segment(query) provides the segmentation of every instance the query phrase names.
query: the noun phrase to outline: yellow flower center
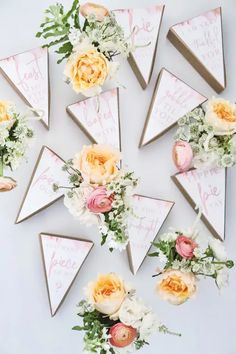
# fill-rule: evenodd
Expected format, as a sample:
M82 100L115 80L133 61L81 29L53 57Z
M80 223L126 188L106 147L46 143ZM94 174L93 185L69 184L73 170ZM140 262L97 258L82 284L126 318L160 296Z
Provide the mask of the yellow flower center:
M178 295L182 297L187 297L189 291L187 286L181 278L175 275L176 276L167 277L165 280L164 278L160 284L160 288L163 290L172 294L174 294Z
M0 123L5 121L9 121L11 118L9 114L7 112L8 104L2 101L0 101Z
M236 117L231 107L230 106L223 103L215 103L213 107L213 110L216 115L221 119L228 122L236 122Z

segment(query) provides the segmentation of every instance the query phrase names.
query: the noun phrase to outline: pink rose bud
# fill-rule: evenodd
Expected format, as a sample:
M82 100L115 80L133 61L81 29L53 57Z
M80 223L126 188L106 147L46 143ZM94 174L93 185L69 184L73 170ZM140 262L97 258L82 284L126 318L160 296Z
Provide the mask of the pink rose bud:
M193 253L194 251L198 246L193 240L183 235L181 235L177 237L176 242L176 250L178 254L182 257L186 259L192 259L194 255Z
M174 144L172 152L172 157L176 167L181 172L187 171L191 167L193 156L193 152L191 146L188 142L182 141L178 141Z
M80 6L80 12L82 16L86 18L87 17L91 14L94 14L96 18L97 21L103 21L104 17L108 16L109 15L109 11L103 6L97 4L91 3L85 3L84 5Z
M118 323L116 324L110 328L109 333L111 337L109 341L112 346L121 348L125 347L129 345L136 339L137 335L137 330L130 326L128 326L122 323Z
M4 192L9 191L15 188L17 185L16 181L9 177L0 177L0 192Z
M87 207L91 212L96 213L102 213L109 212L112 208L113 197L111 195L109 196L107 195L107 191L106 187L100 186L93 190L93 191L90 195L87 201Z

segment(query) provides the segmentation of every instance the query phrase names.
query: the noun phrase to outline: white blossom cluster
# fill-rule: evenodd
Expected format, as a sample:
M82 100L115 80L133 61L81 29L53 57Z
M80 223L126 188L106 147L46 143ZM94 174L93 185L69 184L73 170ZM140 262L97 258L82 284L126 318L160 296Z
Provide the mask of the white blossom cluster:
M178 128L175 137L175 141L181 140L189 142L192 148L194 157L193 160L193 166L196 168L215 166L224 167L232 167L236 162L236 135L215 135L212 126L205 122L205 114L202 108L197 108L179 119L178 124Z
M34 135L33 131L29 128L28 123L27 117L16 112L15 108L12 104L9 108L8 113L10 119L6 121L0 123L0 155L4 166L9 167L13 170L17 169L22 159L25 155L26 151L29 146L30 140Z
M228 284L228 275L227 268L231 268L233 266L233 262L227 259L226 251L223 242L220 241L211 237L204 248L200 243L200 238L198 237L198 233L194 232L187 233L186 231L183 233L179 231L170 231L160 236L160 242L156 244L159 261L164 264L164 268L166 267L184 272L192 273L198 276L199 275L208 276L214 278L218 287L221 288ZM167 254L171 248L175 247L175 242L178 236L183 234L196 242L197 240L197 246L193 252L193 256L191 259L179 258L172 260L170 265L170 260L167 256ZM163 249L167 250L166 254Z

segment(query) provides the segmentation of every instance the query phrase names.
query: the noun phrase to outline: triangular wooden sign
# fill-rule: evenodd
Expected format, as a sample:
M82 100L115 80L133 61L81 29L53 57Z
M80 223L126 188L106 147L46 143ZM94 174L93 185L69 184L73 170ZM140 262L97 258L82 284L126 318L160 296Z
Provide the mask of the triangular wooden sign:
M116 88L102 93L98 96L85 99L74 104L70 105L66 108L67 112L78 125L91 141L92 143L107 144L112 145L121 150L120 128L119 105L119 92L118 88Z
M222 13L221 6L217 8L204 13L198 16L172 26L169 31L167 37L171 42L200 74L217 93L219 93L226 88L226 78L224 58L223 36L222 25Z
M128 225L128 229L129 237L130 241L128 245L128 254L130 266L132 273L136 274L143 262L151 246L151 244L154 240L172 208L175 202L152 198L140 195L134 195L133 200L134 216L130 218Z
M19 223L27 219L33 215L37 213L46 208L55 202L64 195L64 191L60 190L56 192L53 191L53 184L55 183L59 184L63 186L67 186L68 182L68 178L66 173L61 169L65 163L57 154L47 147L43 146L40 153L38 158L32 175L15 222L15 223Z
M54 316L65 299L78 274L79 271L91 250L93 246L93 242L91 241L57 235L45 233L40 233L40 242L45 276L49 301L51 316Z
M180 118L200 105L208 99L187 84L167 70L164 67L160 72L156 83L143 130L140 141L139 148L152 142L161 136L173 126L175 125L179 118Z
M44 113L43 117L41 120L45 127L49 129L49 107L50 103L49 82L48 52L47 48L38 47L19 54L14 55L0 60L0 69L1 71L8 81L19 94L26 103L31 107L35 109L41 109Z
M195 207L200 207L202 212L202 219L212 234L217 238L224 240L225 238L225 219L226 197L226 169L222 168L212 168L204 170L193 169L189 171L181 173L178 173L171 177L177 186L194 209L196 210Z
M126 35L128 36L132 33L131 37L132 43L138 48L127 58L142 88L145 89L149 83L152 73L155 60L158 40L165 5L154 5L148 7L128 9L120 9L114 10L115 15L118 22L124 30Z

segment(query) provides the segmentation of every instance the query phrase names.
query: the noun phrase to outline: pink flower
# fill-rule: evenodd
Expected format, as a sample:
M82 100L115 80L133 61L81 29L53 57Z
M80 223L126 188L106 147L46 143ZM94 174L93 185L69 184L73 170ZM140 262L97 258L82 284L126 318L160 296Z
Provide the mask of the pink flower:
M111 335L111 339L110 337L109 341L112 346L121 348L125 347L129 345L134 341L137 336L137 330L130 326L128 326L122 323L118 323L116 324L110 328L109 333Z
M182 257L186 259L192 259L194 254L193 253L196 247L198 247L198 245L191 239L183 235L181 235L177 237L176 242L176 250L178 254Z
M173 160L178 170L181 172L187 171L191 167L193 156L193 152L191 146L188 142L182 141L178 141L173 145L172 156Z
M0 177L0 192L4 192L9 191L15 188L17 185L16 181L12 179L9 177Z
M96 18L97 21L103 21L104 17L108 16L109 15L109 11L103 6L97 4L91 3L87 2L89 3L86 3L81 6L80 7L80 12L82 16L86 18L87 17L91 14L94 14Z
M96 213L104 213L110 211L112 208L113 197L107 195L107 191L106 187L100 186L96 188L95 188L87 200L87 207L91 212Z

